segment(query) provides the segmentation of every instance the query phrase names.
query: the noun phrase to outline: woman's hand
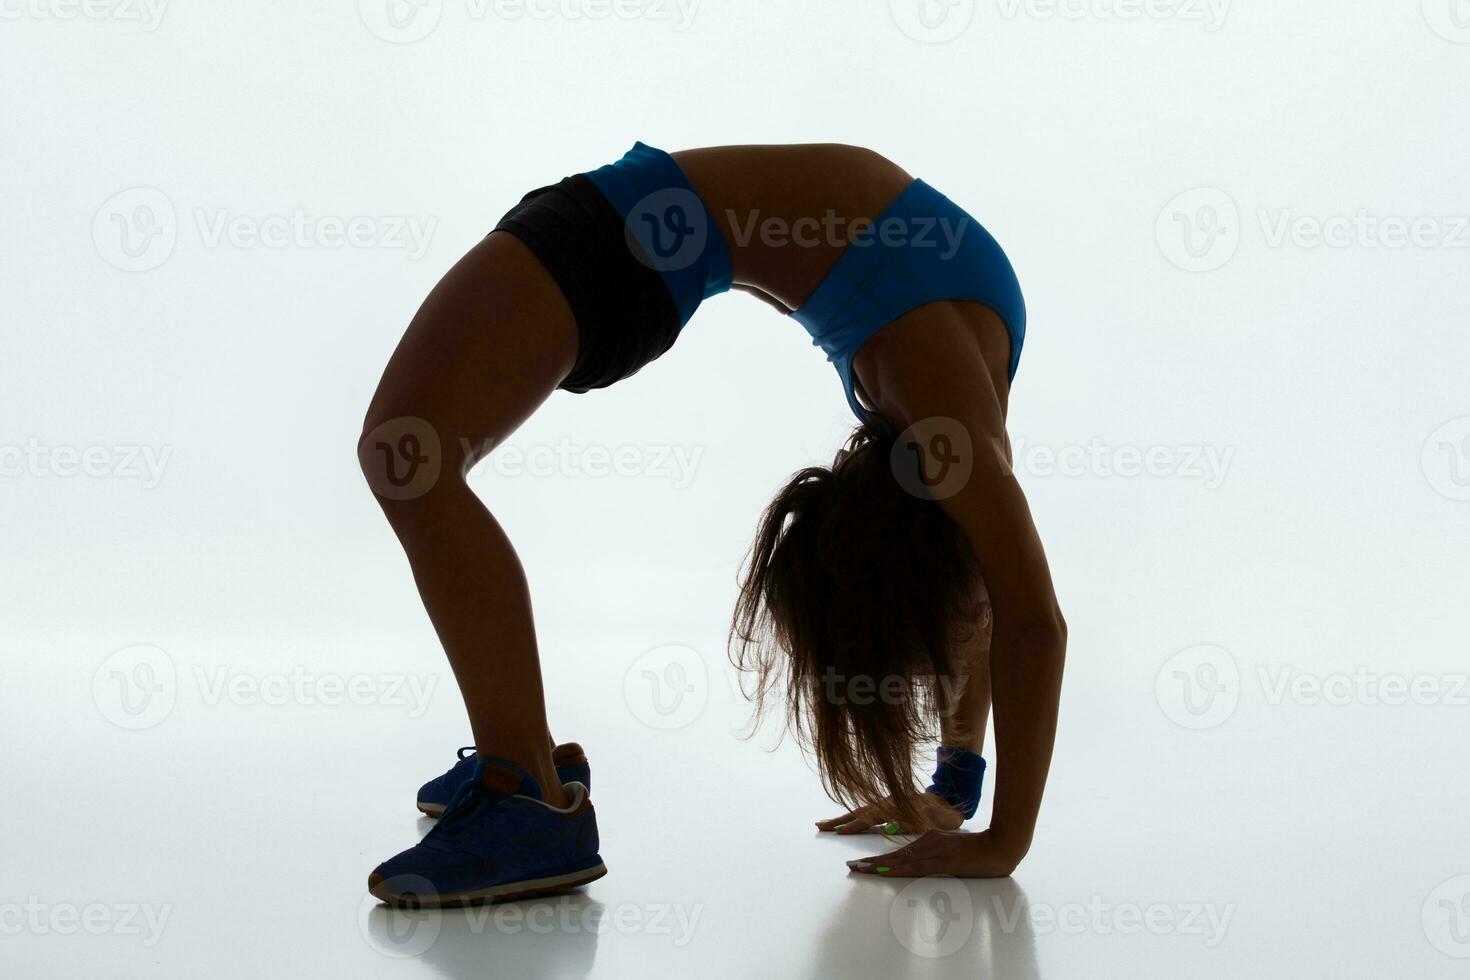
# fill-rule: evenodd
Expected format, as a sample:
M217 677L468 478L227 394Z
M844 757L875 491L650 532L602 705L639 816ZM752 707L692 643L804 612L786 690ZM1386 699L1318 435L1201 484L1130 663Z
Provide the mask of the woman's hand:
M931 875L983 878L1007 877L1016 869L1026 849L1006 844L989 830L975 833L933 829L911 843L883 855L848 861L847 865L854 872L885 877L921 877Z
M845 835L864 833L876 828L882 828L886 834L895 834L903 831L894 821L894 815L885 802L858 808L841 816L816 822L817 830ZM945 829L958 829L962 824L964 818L960 813L933 794L925 793L922 798L932 826Z

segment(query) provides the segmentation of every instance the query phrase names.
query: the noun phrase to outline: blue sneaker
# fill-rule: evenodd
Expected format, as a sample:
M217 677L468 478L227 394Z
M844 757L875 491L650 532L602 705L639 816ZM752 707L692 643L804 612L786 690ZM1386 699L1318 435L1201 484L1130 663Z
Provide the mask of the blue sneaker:
M418 790L417 809L432 818L440 816L458 788L472 776L477 759L474 746L466 746L458 750L459 761L445 773L426 783ZM580 782L590 790L590 765L579 743L565 743L553 749L553 759L558 777L562 783Z
M421 842L380 864L368 878L368 891L387 904L409 908L440 908L525 897L563 891L601 878L607 871L598 853L599 841L594 810L584 786L574 783L567 787L572 803L559 811L543 801L535 778L511 763L487 757L477 761L471 779L462 784L440 818Z

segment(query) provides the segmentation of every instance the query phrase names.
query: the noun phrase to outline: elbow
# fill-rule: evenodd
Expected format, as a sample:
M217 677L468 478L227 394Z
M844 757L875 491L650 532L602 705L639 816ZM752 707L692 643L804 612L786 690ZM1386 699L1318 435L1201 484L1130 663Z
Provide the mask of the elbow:
M1059 657L1064 653L1068 634L1067 624L1059 608L1054 607L1045 615L1038 618L1032 628L1039 640L1043 642L1048 647L1055 650Z
M1005 618L997 616L997 627L1006 629L1013 637L1027 645L1062 658L1067 644L1068 630L1067 624L1059 608L1054 603L1047 607L1039 608Z

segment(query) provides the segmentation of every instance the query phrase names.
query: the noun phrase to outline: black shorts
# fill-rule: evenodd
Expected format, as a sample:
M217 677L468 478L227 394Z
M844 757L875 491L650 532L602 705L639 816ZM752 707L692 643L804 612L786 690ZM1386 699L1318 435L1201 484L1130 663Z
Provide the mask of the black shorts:
M558 387L578 393L610 385L635 373L670 349L681 329L680 314L660 273L634 253L627 236L623 217L585 174L578 174L530 192L499 221L494 230L512 233L528 247L557 283L575 316L580 346L574 367Z

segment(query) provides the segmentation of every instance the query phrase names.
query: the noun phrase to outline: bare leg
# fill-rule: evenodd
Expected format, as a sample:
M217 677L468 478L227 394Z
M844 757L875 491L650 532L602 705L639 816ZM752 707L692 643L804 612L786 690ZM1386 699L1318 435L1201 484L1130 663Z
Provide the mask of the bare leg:
M469 469L535 411L571 369L579 346L574 318L559 290L524 245L508 234L495 233L476 245L435 287L414 318L389 363L368 410L358 453L363 471L407 555L422 600L452 666L469 715L477 751L522 765L539 781L549 804L565 805L560 783L555 775L529 591L522 566L502 528L465 482Z

